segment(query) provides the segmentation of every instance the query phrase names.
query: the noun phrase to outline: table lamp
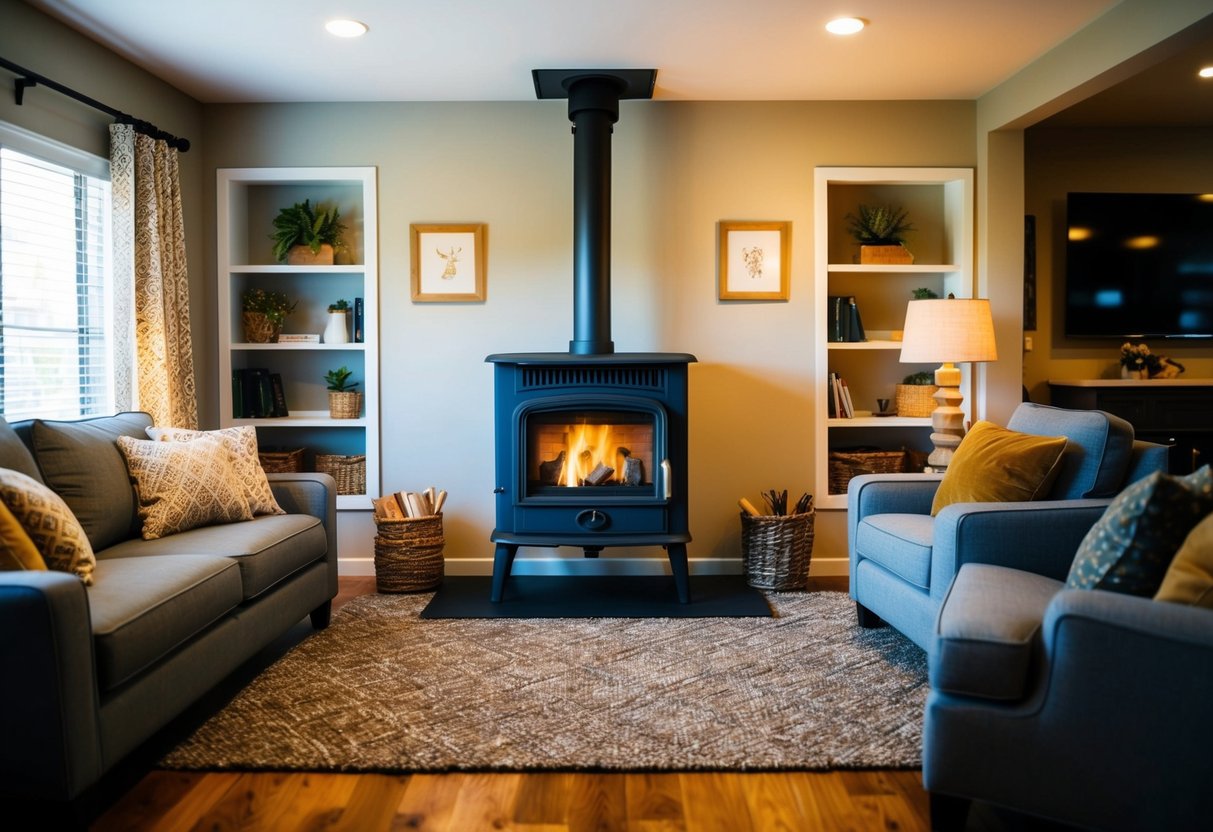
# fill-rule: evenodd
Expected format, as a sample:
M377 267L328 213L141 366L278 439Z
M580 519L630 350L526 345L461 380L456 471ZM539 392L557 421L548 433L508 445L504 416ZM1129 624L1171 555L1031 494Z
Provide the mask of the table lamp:
M996 346L990 306L987 299L950 298L908 301L900 359L904 363L943 362L935 372L935 384L939 387L933 397L938 404L931 416L933 449L928 458L928 465L937 471L946 470L954 452L964 435L964 413L960 406L964 397L960 391L961 371L955 364L962 362L985 362L997 360Z

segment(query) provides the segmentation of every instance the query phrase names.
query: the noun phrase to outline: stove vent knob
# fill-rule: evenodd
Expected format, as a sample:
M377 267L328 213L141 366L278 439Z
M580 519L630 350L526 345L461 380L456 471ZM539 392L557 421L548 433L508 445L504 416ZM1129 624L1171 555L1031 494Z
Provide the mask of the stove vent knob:
M595 509L581 511L576 517L575 521L579 526L587 530L594 531L605 529L609 525L610 519L608 514Z

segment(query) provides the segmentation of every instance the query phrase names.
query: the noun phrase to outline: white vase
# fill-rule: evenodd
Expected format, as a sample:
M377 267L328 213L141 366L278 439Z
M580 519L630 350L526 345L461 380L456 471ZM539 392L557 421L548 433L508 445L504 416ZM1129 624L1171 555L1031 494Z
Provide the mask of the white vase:
M329 344L341 344L350 342L347 325L347 314L343 311L332 312L328 312L328 322L323 333L323 342Z
M1139 380L1147 378L1147 370L1135 370L1121 365L1121 378L1128 380Z

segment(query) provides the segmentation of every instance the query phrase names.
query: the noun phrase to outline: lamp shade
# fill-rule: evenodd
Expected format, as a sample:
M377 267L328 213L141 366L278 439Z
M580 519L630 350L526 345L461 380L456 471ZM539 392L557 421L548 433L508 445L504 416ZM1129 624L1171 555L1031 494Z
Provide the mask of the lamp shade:
M985 299L947 298L908 301L900 359L904 363L950 362L948 363L997 361L995 338L989 301Z

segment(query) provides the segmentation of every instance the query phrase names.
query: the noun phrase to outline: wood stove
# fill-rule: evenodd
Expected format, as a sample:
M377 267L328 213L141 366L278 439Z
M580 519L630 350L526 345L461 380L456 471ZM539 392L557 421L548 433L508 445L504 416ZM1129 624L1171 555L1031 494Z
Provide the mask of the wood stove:
M574 336L568 353L523 353L490 355L486 360L495 365L496 527L490 539L496 544L491 599L499 603L519 546L581 546L586 557L596 557L604 547L660 545L667 549L679 601L690 599L686 547L689 541L687 492L688 366L696 357L682 353L615 353L610 334L610 136L621 98L651 98L656 70L534 70L534 80L539 98L568 98L574 138Z

